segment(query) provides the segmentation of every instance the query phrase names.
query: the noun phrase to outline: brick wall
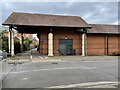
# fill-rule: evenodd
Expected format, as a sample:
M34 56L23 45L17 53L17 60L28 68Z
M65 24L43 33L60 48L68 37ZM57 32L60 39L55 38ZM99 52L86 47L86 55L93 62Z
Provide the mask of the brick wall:
M81 39L82 37L79 32L76 32L78 31L67 29L69 30L62 29L61 30L57 30L53 32L54 34L54 55L59 55L58 48L59 50L59 44L58 46L59 42L59 39L66 39L64 38L68 39L72 39L73 41L73 49L77 50L76 51L76 54L79 55L81 54Z
M99 35L93 34L95 35L91 34L88 34L87 37L87 55L103 55L104 53L104 46L105 48L104 41L104 35Z
M81 33L79 33L74 30L68 29L69 30L63 29L56 29L58 30L54 30L52 31L53 35L53 41L54 39L53 45L54 49L53 47L54 52L53 50L54 55L59 55L59 50L58 52L59 46L59 39L66 39L64 38L69 39L73 39L73 49L77 50L76 51L76 54L79 55L81 54L81 40L82 36L79 34ZM41 41L40 45L40 53L43 54L48 54L48 39L47 41L48 37L48 33L50 33L46 30L43 31L42 29L40 35L41 40L39 41ZM41 39L42 40L44 41L42 43Z
M40 36L40 48L39 46L40 50L40 53L43 54L47 55L48 53L48 34L46 30L45 31L41 31L39 38Z
M108 54L111 54L115 52L118 52L119 46L118 48L119 43L118 45L119 42L118 41L120 37L120 36L116 35L109 35L108 38Z
M104 34L88 34L87 37L87 55L105 55L108 50L108 54L111 54L115 52L118 52L118 38L120 38L120 36L116 35L108 35L108 45L107 47L106 35Z
M115 52L118 52L118 39L120 39L120 34L119 36L117 35L108 35L108 45L107 47L106 35L104 34L87 34L87 55L103 55L107 54L108 51L108 54L111 54ZM59 46L59 39L72 39L73 41L73 49L77 50L76 51L76 54L79 55L81 55L82 49L82 32L81 34L78 32L74 30L70 29L60 28L61 29L57 29L52 31L53 35L53 41L54 39L53 46L53 51L54 55L59 55L59 50L58 52ZM47 55L48 53L48 36L49 30L41 30L40 33L41 31L39 38L40 36L40 53L43 54ZM120 52L120 49L119 50Z

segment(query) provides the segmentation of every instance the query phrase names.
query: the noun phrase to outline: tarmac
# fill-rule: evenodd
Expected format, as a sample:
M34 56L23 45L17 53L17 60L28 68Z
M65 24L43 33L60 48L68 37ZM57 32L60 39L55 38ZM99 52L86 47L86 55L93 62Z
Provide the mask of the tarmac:
M37 88L41 87L50 88L90 88L115 88L117 87L118 75L117 68L118 70L118 61L117 57L111 57L105 56L104 58L99 56L90 57L72 56L62 56L64 57L59 56L51 57L44 56L40 58L42 59L37 59L38 60L40 61L36 61L35 62L36 58L33 57L34 63L33 61L24 63L25 64L16 64L15 69L14 67L10 73L9 72L5 79L3 79L3 88L22 88L20 87L29 88ZM10 65L12 65L11 63ZM102 60L103 59L105 60Z
M5 60L1 61L1 67L2 65L1 69L3 74L2 77L3 80L9 72L18 64L28 63L37 62L61 62L76 61L84 61L82 62L89 61L99 61L103 60L101 61L110 60L119 60L120 58L120 57L116 56L56 56L50 57L43 55L44 56L40 56L36 58L28 59L24 60L26 59L14 60L12 60L8 59L10 60Z

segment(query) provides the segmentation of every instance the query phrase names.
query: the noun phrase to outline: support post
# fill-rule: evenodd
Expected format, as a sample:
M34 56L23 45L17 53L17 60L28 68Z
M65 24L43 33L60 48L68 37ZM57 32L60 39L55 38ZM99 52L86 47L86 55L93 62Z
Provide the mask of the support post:
M20 42L21 52L23 52L23 33L21 33Z
M12 57L14 56L14 31L13 31L11 26L9 26L9 33L10 31L9 38L9 51Z
M39 46L37 48L39 53L41 54L41 42L40 33L38 33L37 36L39 39Z
M11 31L9 29L8 36L8 42L9 54L11 51L11 40L10 42L11 38Z
M86 34L84 32L82 35L82 56L86 56Z
M53 56L53 34L50 32L48 35L48 56Z
M14 56L14 31L11 30L11 56Z

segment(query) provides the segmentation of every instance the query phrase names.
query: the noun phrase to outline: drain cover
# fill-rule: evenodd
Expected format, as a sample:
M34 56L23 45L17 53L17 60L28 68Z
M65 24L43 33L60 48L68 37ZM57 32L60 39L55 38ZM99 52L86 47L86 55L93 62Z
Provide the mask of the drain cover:
M50 64L58 64L58 62L53 62Z

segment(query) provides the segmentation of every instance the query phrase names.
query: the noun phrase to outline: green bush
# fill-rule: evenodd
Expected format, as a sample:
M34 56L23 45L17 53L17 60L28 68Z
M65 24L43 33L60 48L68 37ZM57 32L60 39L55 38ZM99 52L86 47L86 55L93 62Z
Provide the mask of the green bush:
M4 51L9 52L8 43L8 37L2 36L2 50L6 50Z
M30 49L30 45L32 42L33 41L28 38L25 38L23 41L23 51L26 51Z
M2 36L2 50L5 50L8 54L9 52L8 41L8 37ZM20 43L19 39L15 37L14 40L14 52L15 54L20 53L20 49L21 51L20 47Z
M120 56L120 52L114 52L113 51L112 56Z
M21 52L20 41L16 36L14 39L14 53L16 54ZM5 37L3 34L2 39L2 50L5 50L8 54L9 52L8 39L8 37ZM32 42L33 41L28 38L24 38L26 39L23 39L23 51L26 51L30 49L30 45Z

